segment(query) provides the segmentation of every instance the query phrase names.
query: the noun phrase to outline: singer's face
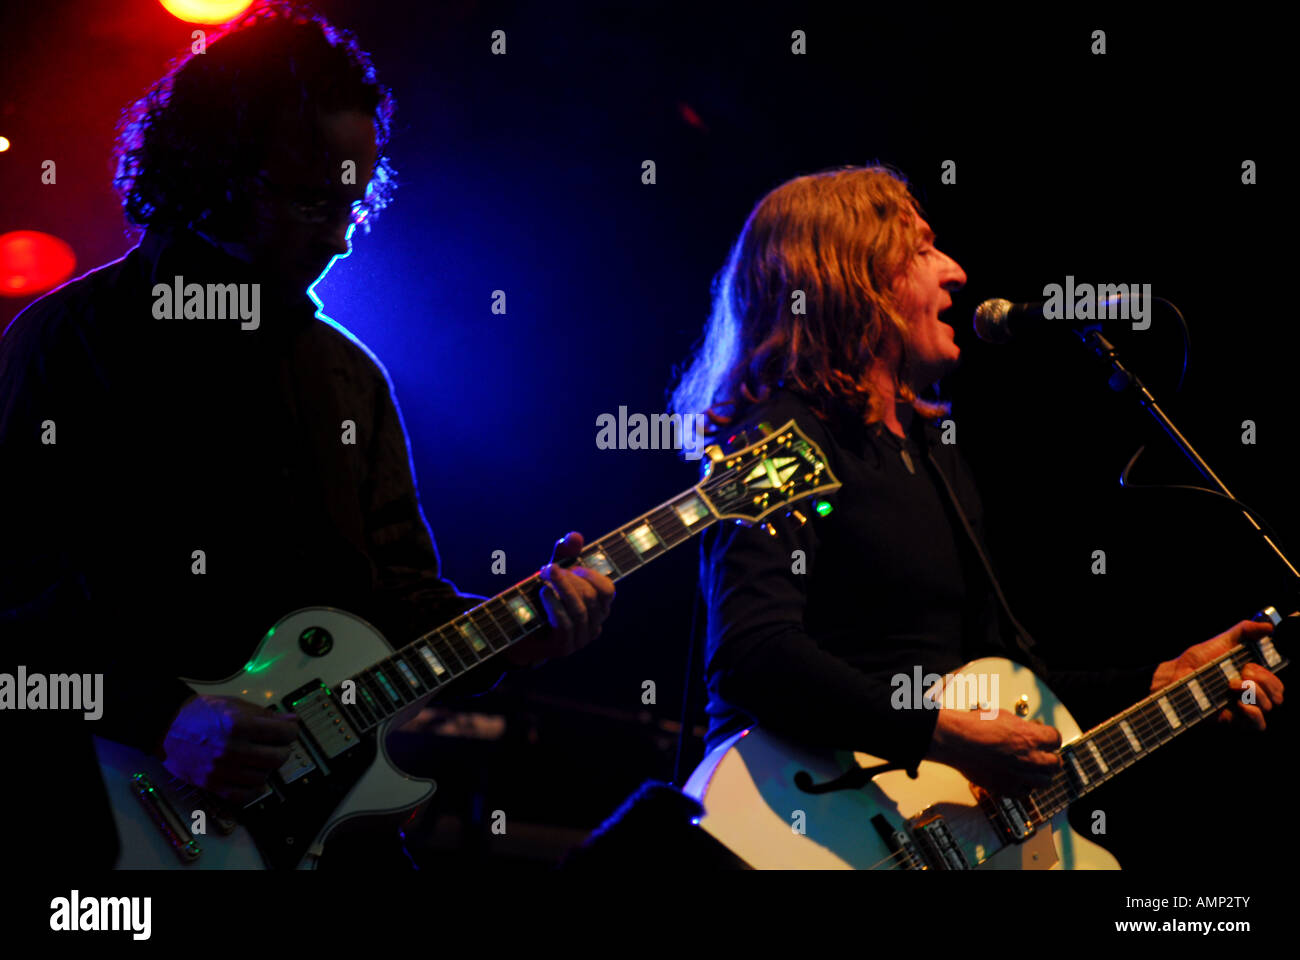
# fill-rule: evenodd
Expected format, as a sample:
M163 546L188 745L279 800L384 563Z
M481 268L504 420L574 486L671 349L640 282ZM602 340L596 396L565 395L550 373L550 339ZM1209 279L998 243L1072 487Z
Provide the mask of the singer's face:
M934 234L927 223L920 221L927 240L895 284L906 319L909 324L908 349L913 387L918 389L935 382L957 367L961 351L955 342L953 328L939 319L940 314L953 305L950 294L965 286L967 277L959 264L934 246Z

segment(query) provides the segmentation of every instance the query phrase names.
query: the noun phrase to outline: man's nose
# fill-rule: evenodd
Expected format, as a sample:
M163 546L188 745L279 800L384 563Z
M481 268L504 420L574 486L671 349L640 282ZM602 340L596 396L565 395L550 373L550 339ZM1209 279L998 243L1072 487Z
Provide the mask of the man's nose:
M942 286L951 292L959 290L967 284L967 276L961 266L951 257L945 254L947 261L947 266Z

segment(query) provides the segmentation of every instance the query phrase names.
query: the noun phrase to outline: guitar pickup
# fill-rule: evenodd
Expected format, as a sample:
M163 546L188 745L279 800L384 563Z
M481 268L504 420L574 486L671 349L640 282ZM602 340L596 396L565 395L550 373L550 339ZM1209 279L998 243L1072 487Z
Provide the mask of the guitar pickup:
M990 820L1008 843L1020 843L1032 836L1037 830L1028 812L1018 799L1012 797L994 796L984 789L972 784L971 789L985 811Z
M361 739L328 688L320 680L315 680L292 692L283 703L297 715L302 729L307 735L301 744L294 744L298 753L309 753L322 773L329 774L326 763L355 748ZM300 777L311 770L296 771L295 776Z
M310 753L300 740L295 740L291 747L291 755L277 771L282 782L287 784L318 769L317 765L312 758Z
M912 821L912 834L919 843L928 862L936 869L967 870L971 868L944 819L941 815L936 814L924 819L924 813Z

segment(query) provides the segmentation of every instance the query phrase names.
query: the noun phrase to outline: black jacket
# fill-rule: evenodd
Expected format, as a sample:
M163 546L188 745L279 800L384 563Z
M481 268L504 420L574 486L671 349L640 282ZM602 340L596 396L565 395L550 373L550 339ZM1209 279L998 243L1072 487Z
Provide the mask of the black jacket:
M255 282L251 269L195 235L151 232L129 254L58 289L24 310L0 339L0 438L3 532L0 542L0 621L5 671L105 673L105 704L102 720L31 714L0 717L0 722L27 724L23 748L38 782L59 781L58 796L100 794L94 768L86 767L91 733L153 751L189 690L177 676L219 680L241 667L264 633L283 615L302 606L332 605L364 617L397 644L437 626L478 601L440 576L437 551L420 508L403 425L386 371L363 345L321 315L305 294L291 303L262 300L259 328L245 331L237 319L155 319L155 283ZM480 690L498 675L486 669L457 681L459 694ZM74 825L102 814L79 799L65 814ZM105 828L101 825L67 834L83 846ZM8 793L11 801L49 804L51 798ZM355 444L343 443L344 420L354 424ZM195 551L201 551L207 572L197 574Z
M708 748L754 722L812 744L858 750L912 767L928 751L938 711L893 708L896 675L943 674L981 656L1007 656L1035 669L1085 726L1146 696L1155 665L1100 671L1052 671L1033 653L1034 640L1012 615L984 545L982 505L971 474L955 443L944 443L941 427L916 419L905 443L882 429L820 421L797 394L779 389L729 433L757 438L753 425L764 421L777 428L792 418L819 447L843 488L828 497L829 513L801 508L805 521L778 512L770 521L770 530L722 522L704 533L701 550L701 581L708 612L706 675L710 721Z

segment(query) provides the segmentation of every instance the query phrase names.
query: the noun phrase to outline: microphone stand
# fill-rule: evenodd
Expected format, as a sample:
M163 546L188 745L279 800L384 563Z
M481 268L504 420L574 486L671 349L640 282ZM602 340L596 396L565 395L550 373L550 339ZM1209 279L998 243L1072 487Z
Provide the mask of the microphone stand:
M1177 428L1158 404L1151 392L1136 374L1129 370L1118 355L1115 348L1095 326L1074 331L1094 353L1109 364L1113 371L1108 384L1112 390L1120 393L1131 386L1140 403L1151 415L1202 476L1226 496L1236 500L1226 486ZM1300 572L1249 513L1243 509L1242 515L1286 569L1300 589Z

